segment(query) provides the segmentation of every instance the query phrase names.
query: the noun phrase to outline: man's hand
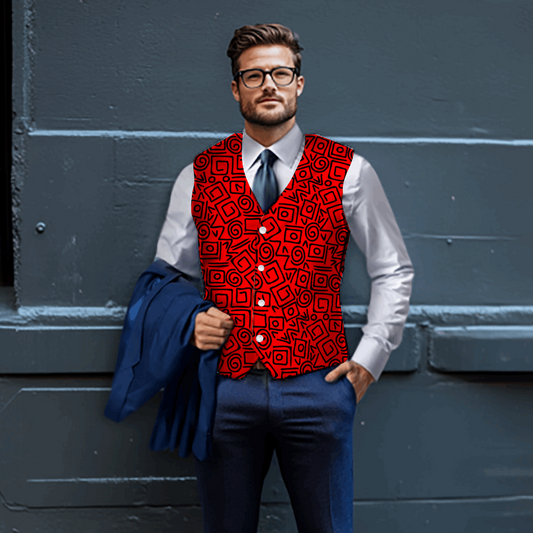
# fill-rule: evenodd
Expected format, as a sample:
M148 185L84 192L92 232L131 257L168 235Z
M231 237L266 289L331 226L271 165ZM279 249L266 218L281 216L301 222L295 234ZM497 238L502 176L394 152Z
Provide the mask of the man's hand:
M195 322L195 328L189 342L198 348L202 350L219 349L227 339L232 329L234 324L230 316L213 306L209 308L206 312L202 312L197 314Z
M332 382L346 375L354 388L358 404L362 399L367 389L375 380L370 372L360 365L351 360L343 363L327 374L325 378L327 382Z

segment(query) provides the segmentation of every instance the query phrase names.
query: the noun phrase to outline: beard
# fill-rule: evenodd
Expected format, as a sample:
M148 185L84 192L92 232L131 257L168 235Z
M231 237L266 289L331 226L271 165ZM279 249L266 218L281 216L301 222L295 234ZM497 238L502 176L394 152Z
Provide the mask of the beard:
M297 108L297 97L289 99L283 109L275 113L267 111L261 112L257 110L257 106L250 102L244 104L241 98L240 105L240 111L245 120L253 124L261 126L277 126L282 124L293 118L296 114Z

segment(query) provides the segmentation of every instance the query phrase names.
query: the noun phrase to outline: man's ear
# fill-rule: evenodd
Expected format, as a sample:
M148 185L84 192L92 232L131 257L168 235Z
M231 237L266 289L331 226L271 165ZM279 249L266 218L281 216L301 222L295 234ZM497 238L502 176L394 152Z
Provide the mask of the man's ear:
M240 102L240 96L238 82L234 80L232 80L231 85L231 90L235 100L238 102Z
M305 82L305 80L303 76L298 76L297 83L297 97L298 97L302 94Z

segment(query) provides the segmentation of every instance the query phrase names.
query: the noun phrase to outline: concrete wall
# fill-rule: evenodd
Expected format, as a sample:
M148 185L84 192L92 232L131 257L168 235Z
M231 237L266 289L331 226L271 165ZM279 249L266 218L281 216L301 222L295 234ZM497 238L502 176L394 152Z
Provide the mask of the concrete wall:
M533 226L528 204L533 194L532 43L533 4L527 0L493 0L273 1L267 4L255 1L13 0L13 193L16 287L0 291L0 532L202 531L193 463L172 453L150 453L148 443L158 398L119 425L103 418L124 310L137 276L151 262L175 177L194 155L230 132L242 130L242 120L229 90L230 70L225 51L234 29L246 23L280 21L301 36L306 87L299 103L298 121L303 130L340 140L371 161L381 179L405 239L416 273L411 313L402 345L393 355L380 382L372 387L359 407L355 425L355 511L357 532L533 532L533 384ZM351 245L341 293L351 349L357 346L370 288L361 253ZM275 463L266 480L260 532L295 532L286 492Z

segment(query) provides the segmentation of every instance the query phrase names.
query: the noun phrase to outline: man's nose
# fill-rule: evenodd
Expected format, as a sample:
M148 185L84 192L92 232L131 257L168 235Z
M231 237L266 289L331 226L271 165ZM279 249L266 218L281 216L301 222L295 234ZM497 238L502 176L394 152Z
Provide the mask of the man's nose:
M262 87L264 89L269 89L269 90L273 89L277 89L277 86L273 80L271 73L266 73L264 81Z

